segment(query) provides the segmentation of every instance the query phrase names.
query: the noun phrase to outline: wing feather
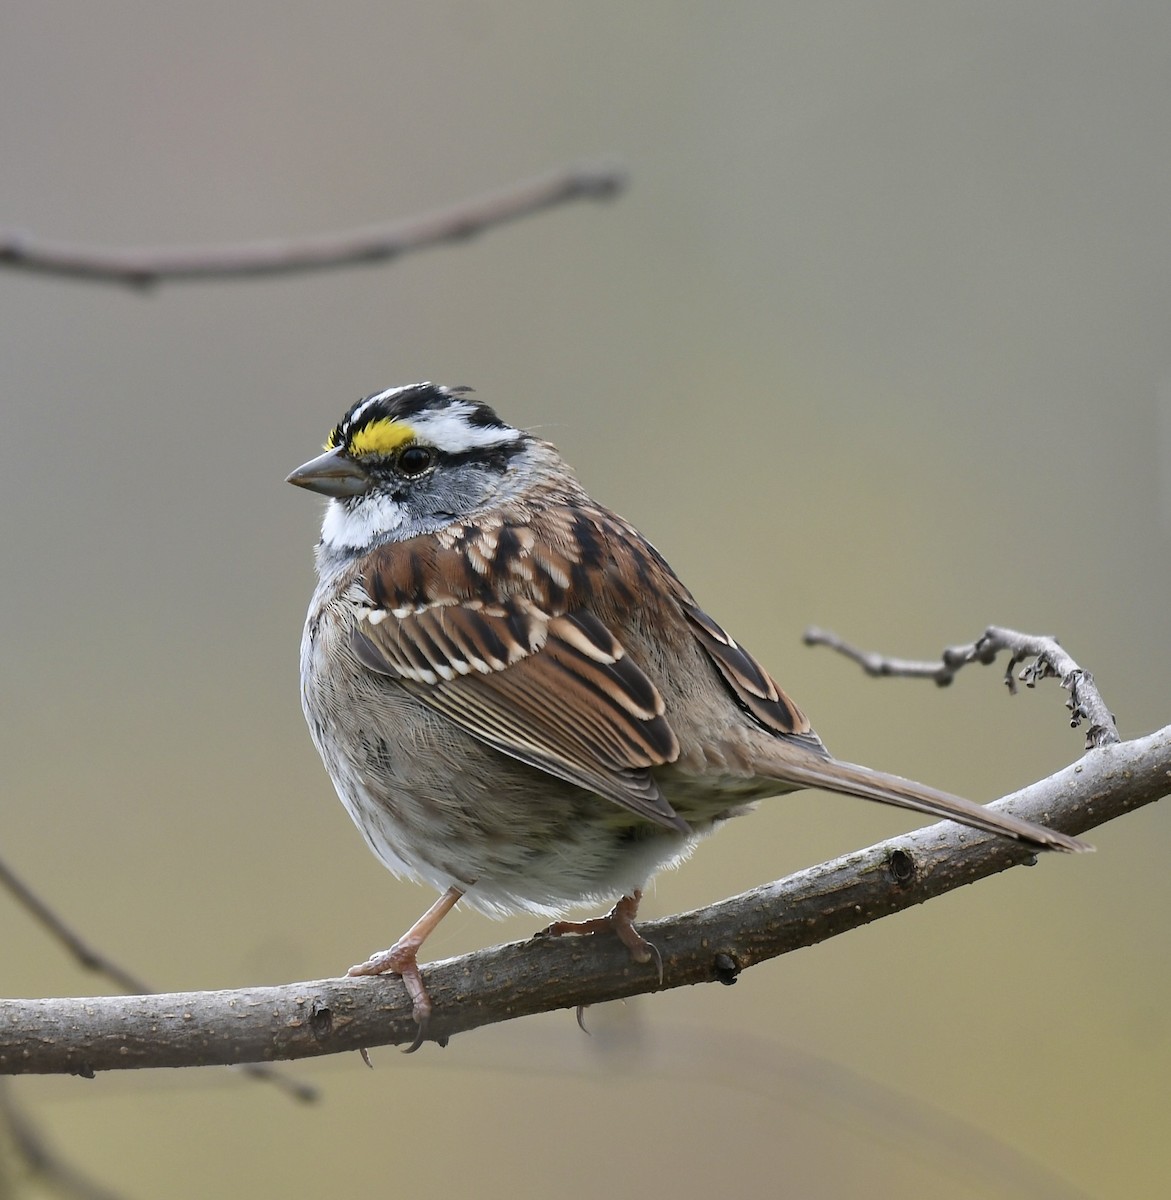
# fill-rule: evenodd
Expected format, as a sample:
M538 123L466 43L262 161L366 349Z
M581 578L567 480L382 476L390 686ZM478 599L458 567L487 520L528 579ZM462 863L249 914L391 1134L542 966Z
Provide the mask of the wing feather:
M396 679L429 706L453 720L469 733L502 752L605 797L658 824L683 831L688 828L659 791L650 769L676 760L681 748L666 718L663 697L604 622L588 608L536 602L519 594L503 598L465 586L463 595L439 595L434 576L444 565L433 551L410 558L409 542L385 548L364 589L375 604L365 609L351 639L356 656L369 669ZM529 539L500 539L513 555L522 553Z
M770 732L801 743L806 748L826 756L824 748L804 713L779 686L752 655L731 638L721 626L691 601L684 601L681 606L698 640L739 703Z

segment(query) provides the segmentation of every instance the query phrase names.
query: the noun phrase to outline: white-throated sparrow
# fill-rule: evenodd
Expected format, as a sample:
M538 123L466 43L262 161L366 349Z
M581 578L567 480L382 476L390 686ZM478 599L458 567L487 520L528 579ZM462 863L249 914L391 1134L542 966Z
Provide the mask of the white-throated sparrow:
M931 788L831 758L804 715L753 658L702 611L662 557L628 522L589 498L553 445L506 424L464 390L422 383L379 392L354 405L330 435L325 453L292 472L288 481L330 497L315 558L319 581L309 609L301 650L302 701L313 739L344 804L374 853L394 872L429 883L443 896L394 946L351 969L350 974L398 973L412 997L421 1039L431 1006L416 961L421 942L460 898L489 913L525 911L553 916L588 901L619 901L605 920L643 962L653 954L633 926L641 888L653 873L684 858L702 836L761 797L813 786L948 818L1043 849L1085 850L1082 842ZM552 933L597 927L558 922Z

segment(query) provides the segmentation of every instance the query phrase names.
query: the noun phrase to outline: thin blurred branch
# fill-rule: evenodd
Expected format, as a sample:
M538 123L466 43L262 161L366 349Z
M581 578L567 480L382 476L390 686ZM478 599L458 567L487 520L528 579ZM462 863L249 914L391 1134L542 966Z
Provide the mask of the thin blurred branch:
M19 877L4 860L0 858L0 883L35 920L63 945L82 967L104 976L125 993L146 995L157 993L149 984L94 948ZM294 1099L305 1102L318 1100L318 1091L314 1086L292 1078L265 1064L248 1063L236 1067L240 1072L258 1080L273 1084ZM10 1101L7 1106L0 1105L0 1116L13 1109Z
M872 676L930 678L939 686L948 686L962 667L973 662L990 665L1003 650L1010 654L1004 680L1010 692L1015 695L1017 678L1031 688L1044 678L1057 678L1069 695L1065 705L1071 711L1070 726L1077 729L1084 720L1089 722L1085 743L1087 749L1118 743L1120 739L1113 716L1101 696L1090 673L1079 666L1054 637L1027 634L1001 627L989 626L979 638L970 643L946 648L938 661L910 660L887 656L860 649L829 632L812 626L806 630L803 639L807 645L825 645L848 657ZM1017 677L1014 672L1021 663L1027 663Z
M98 1184L68 1164L47 1142L35 1125L13 1099L11 1085L5 1080L0 1080L0 1127L4 1130L15 1156L30 1176L58 1195L77 1200L124 1200L119 1194Z
M64 946L68 953L84 968L103 975L124 992L134 994L150 993L155 990L147 983L92 947L75 931L0 858L0 883L36 921Z
M435 1006L430 1033L441 1043L458 1032L513 1018L704 982L733 983L740 972L767 959L813 944L1035 858L1028 849L945 821L829 862L705 908L639 927L662 952L665 974L660 984L654 966L636 966L616 939L605 937L542 939L497 947L426 967L427 985ZM152 996L0 1001L0 1073L92 1073L108 1069L202 1065L315 1056L387 1044L410 1044L416 1035L409 998L397 977L317 980L276 987ZM993 806L1075 835L1171 794L1171 726L1143 738L1090 750L1079 762L998 802ZM1062 860L1061 869L1074 869L1073 860Z
M626 187L626 175L618 169L582 166L557 172L429 214L389 224L286 240L269 240L225 246L111 249L43 240L13 229L0 230L0 266L35 273L146 289L162 283L259 276L343 268L363 264L384 263L414 251L464 240L487 230L572 201L611 199Z

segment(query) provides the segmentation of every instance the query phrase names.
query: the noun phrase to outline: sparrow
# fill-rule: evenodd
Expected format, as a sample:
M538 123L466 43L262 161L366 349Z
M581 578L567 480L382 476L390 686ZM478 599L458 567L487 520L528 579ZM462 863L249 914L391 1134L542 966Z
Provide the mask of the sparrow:
M422 382L374 393L353 405L329 435L324 452L290 473L288 482L328 497L316 559L317 578L300 647L301 698L310 733L342 802L375 855L395 874L429 884L441 897L392 947L351 968L349 975L396 973L409 993L422 1042L432 1008L416 957L425 939L459 900L491 915L524 912L559 918L580 904L613 903L609 916L582 922L557 919L545 932L552 935L613 929L638 962L662 961L634 925L643 888L655 872L685 860L699 840L761 799L806 787L847 794L955 821L1038 849L1080 852L1089 846L1060 833L933 788L832 757L804 714L755 658L704 611L655 547L630 523L590 497L553 444L508 424L468 390Z

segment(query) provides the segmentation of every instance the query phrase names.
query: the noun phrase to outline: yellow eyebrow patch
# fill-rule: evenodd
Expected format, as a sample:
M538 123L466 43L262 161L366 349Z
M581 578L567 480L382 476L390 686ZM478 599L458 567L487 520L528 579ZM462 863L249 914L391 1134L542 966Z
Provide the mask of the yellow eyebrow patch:
M388 418L382 418L372 422L356 431L351 438L347 448L348 453L353 456L374 455L388 455L406 443L415 440L416 434L413 428L401 422Z

